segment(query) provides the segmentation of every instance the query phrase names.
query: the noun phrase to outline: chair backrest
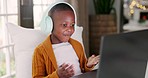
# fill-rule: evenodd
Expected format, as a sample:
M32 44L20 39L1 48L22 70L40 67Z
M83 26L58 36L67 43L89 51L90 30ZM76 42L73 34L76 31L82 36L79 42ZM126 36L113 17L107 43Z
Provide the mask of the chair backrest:
M11 37L14 44L14 54L15 58L16 72L16 78L32 78L32 55L34 51L34 48L46 38L46 35L38 30L23 28L19 26L15 25L11 23L7 23L6 26Z
M40 44L47 36L48 35L45 35L42 31L34 29L30 29L21 27L17 25L10 23L6 23L6 26L10 35L15 46L14 47L15 65L16 63L16 78L32 78L32 55L36 46ZM76 30L72 36L72 38L73 38L79 41L83 46L82 38L82 34L83 28L81 27L77 27Z

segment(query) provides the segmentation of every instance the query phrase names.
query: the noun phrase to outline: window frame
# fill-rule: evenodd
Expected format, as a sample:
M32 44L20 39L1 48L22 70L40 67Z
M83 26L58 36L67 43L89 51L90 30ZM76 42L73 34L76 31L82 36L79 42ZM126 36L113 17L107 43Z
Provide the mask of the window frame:
M9 36L7 32L6 30L5 32L5 23L9 21L9 16L17 16L17 22L15 23L20 24L20 19L19 21L20 17L20 11L19 13L20 10L19 5L20 7L19 3L20 4L19 0L16 0L17 4L16 2L17 6L17 12L15 13L9 13L8 10L8 2L10 1L6 0L4 0L2 1L4 5L3 6L4 11L3 9L4 12L2 13L0 13L0 17L3 17L2 22L1 20L2 23L1 24L2 28L1 26L2 30L2 44L0 44L0 51L1 49L5 56L4 60L5 58L5 62L6 66L5 64L6 68L6 74L2 75L1 78L13 78L15 75L15 70L10 69L12 68L11 63L11 55L14 60L14 56L11 54L14 53L14 49L13 51L14 47L14 44L10 43L9 38L11 38L7 36Z

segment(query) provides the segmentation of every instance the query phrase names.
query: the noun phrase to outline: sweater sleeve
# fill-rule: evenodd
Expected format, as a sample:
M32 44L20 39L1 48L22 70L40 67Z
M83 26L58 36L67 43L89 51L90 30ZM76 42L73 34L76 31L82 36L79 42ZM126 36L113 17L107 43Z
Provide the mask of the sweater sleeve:
M47 75L45 64L44 56L43 55L40 49L38 48L36 48L33 55L32 66L32 78L59 78L57 72L57 71L52 72L52 73Z
M80 43L79 45L79 49L80 53L79 51L80 55L80 63L82 72L86 72L91 71L94 67L94 66L90 68L87 67L87 59L84 49Z
M90 68L87 67L87 60L85 63L85 67L84 67L86 72L89 71L93 71L91 70L95 67L94 66Z
M84 71L86 72L91 71L94 67L95 66L91 67L92 68L87 67L87 61L88 61L86 57L85 53L83 53L83 59L84 63L83 61L84 65Z

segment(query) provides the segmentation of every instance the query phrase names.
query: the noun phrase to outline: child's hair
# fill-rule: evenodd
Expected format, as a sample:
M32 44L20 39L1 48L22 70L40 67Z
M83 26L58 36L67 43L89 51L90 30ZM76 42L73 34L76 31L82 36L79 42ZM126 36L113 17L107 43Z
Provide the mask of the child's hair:
M61 4L58 4L52 7L48 14L52 19L53 19L53 15L55 12L64 11L72 11L74 13L73 9L67 4L63 3L59 3ZM53 28L51 32L53 32L54 28L54 26L53 27ZM53 26L54 24L54 22L53 20Z
M59 11L73 11L74 12L72 8L67 4L63 3L59 3L61 4L58 4L51 8L51 9L48 14L51 18L52 18L52 17L54 13L54 12Z

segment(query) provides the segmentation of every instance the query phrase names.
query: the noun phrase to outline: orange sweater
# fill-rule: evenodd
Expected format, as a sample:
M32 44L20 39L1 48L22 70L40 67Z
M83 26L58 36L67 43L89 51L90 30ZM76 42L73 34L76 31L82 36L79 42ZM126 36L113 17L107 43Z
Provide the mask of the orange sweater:
M57 72L58 65L57 67L57 65L55 56L53 51L52 46L50 39L50 35L45 41L38 46L36 48L34 52L32 64L32 74L33 78L44 78L42 77L49 78L59 78ZM82 45L77 41L73 39L70 38L69 42L73 47L79 59L81 71L84 72L89 71L93 68L87 68L86 65L87 59L84 52Z

